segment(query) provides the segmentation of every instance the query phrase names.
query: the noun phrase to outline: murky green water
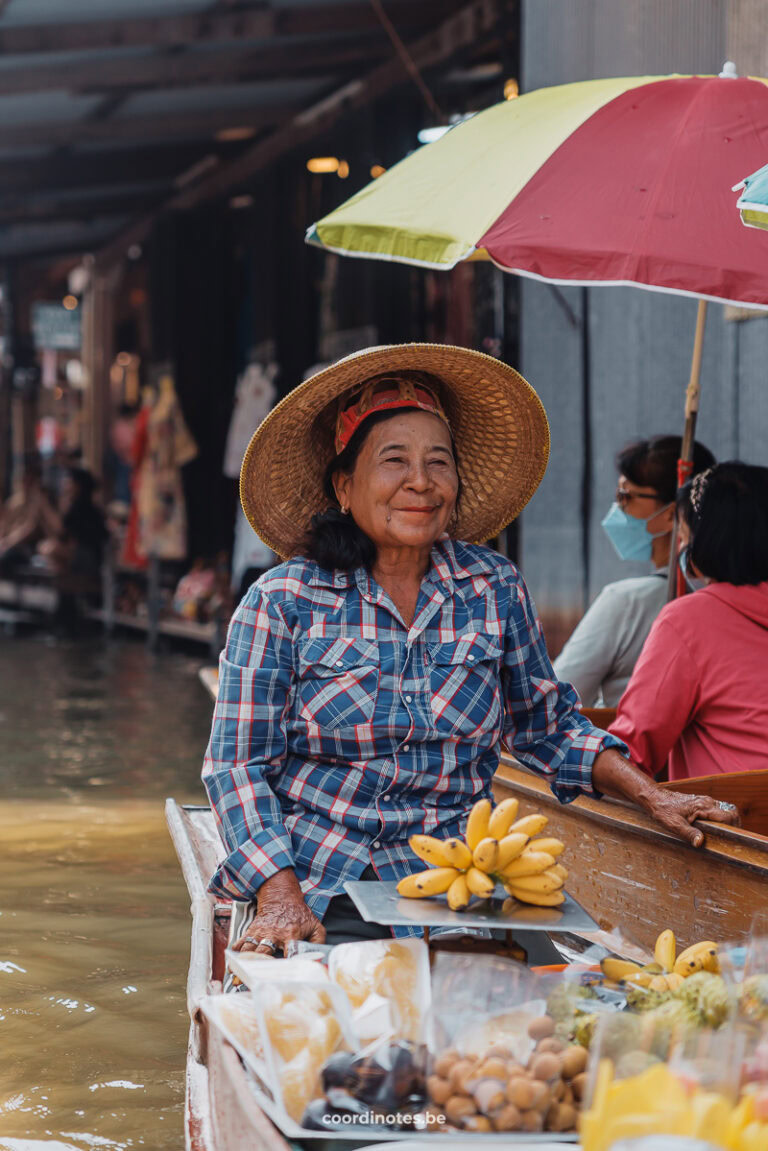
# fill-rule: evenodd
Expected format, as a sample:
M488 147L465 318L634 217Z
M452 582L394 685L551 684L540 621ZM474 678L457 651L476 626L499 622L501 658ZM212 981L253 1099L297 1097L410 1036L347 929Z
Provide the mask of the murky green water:
M184 1072L187 1029L185 983L189 944L188 898L164 824L163 798L200 801L199 769L210 721L210 705L195 676L201 660L182 655L148 656L142 645L122 640L108 647L98 642L53 644L40 637L0 638L0 1151L83 1151L146 1147L155 1151L183 1147Z

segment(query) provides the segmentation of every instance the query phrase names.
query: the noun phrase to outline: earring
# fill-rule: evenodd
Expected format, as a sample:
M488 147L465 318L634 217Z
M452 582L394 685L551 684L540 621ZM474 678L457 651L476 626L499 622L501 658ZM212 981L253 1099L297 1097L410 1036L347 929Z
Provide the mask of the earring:
M343 515L348 515L349 513L349 508L345 506L341 506L340 510Z

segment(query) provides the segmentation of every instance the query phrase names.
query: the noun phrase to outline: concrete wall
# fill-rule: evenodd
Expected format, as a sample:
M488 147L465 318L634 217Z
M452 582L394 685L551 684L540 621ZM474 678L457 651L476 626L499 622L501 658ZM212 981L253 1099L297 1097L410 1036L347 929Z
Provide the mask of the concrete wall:
M522 279L520 311L521 369L540 393L550 416L553 443L552 462L540 489L523 516L521 564L540 610L551 649L555 653L586 605L608 581L648 570L618 560L600 526L615 489L614 453L630 438L682 430L684 391L688 378L697 306L693 300L631 288L561 289ZM542 0L523 0L521 90L611 75L718 72L726 58L734 59L741 74L768 74L768 5L762 0ZM768 317L735 322L721 305L710 304L706 334L698 437L721 458L739 457L768 465ZM584 443L591 427L591 463Z

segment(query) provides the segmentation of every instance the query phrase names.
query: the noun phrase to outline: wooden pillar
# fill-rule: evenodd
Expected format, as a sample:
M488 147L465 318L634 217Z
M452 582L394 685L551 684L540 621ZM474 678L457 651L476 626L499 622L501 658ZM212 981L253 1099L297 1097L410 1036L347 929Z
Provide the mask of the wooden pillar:
M82 437L84 464L97 478L102 478L111 416L110 369L114 356L114 296L119 276L119 268L104 270L96 266L93 270L91 280L83 296L82 335L82 357L85 385L84 424Z

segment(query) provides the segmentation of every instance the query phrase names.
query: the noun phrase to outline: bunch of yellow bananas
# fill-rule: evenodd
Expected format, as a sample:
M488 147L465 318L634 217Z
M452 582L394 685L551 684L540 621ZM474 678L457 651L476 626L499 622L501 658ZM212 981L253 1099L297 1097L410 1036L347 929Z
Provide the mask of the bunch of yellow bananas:
M547 817L537 813L518 818L518 800L510 797L494 807L486 798L475 803L469 815L464 839L454 838L443 840L423 835L412 836L409 842L414 853L432 866L427 870L401 880L397 888L399 895L417 898L445 893L451 910L465 910L473 896L489 899L499 882L510 895L522 902L542 906L557 906L565 900L561 889L569 873L556 860L564 849L563 843L553 838L536 838L548 822Z
M707 971L718 975L720 970L717 952L717 944L711 941L701 941L689 947L678 955L675 935L669 928L660 933L655 943L653 963L642 966L634 962L613 957L602 959L601 967L605 977L615 982L626 982L655 991L676 991L686 977L700 971Z

